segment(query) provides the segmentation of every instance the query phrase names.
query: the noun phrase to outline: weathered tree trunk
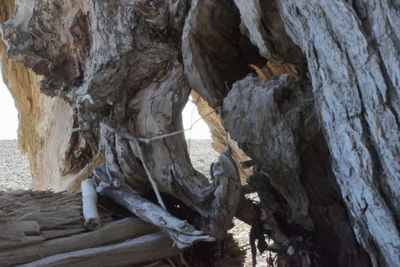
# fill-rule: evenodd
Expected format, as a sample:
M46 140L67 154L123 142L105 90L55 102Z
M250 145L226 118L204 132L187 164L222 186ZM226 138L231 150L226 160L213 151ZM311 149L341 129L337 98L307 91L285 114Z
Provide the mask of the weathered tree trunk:
M400 88L399 80L400 62L399 55L400 17L398 1L325 1L278 1L283 20L290 36L302 49L307 59L311 81L313 88L316 109L320 117L332 159L332 168L343 198L354 223L353 228L357 239L368 252L374 266L397 266L400 261L400 236L399 232L400 200L400 163L399 158L400 149L399 99Z
M97 163L101 162L101 158L91 156L90 150L86 146L83 138L71 132L74 126L74 113L73 108L61 98L53 98L41 93L39 87L41 77L30 69L6 57L6 49L4 43L0 39L0 47L2 62L2 76L11 93L18 111L19 124L18 133L19 148L28 155L33 182L33 188L37 190L53 190L58 191L67 190L78 190L80 183L80 178L88 174ZM0 23L11 17L14 9L14 0L1 0L0 5Z
M68 103L71 112L65 156L55 161L69 169L56 178L60 180L72 173L69 184L73 184L104 158L104 164L98 166L91 175L99 193L110 197L143 219L163 228L178 246L187 246L198 240L223 240L234 215L252 225L251 240L258 240L260 251L271 250L278 254L277 261L281 266L298 263L307 266L396 266L400 261L400 203L399 64L399 4L395 1L363 1L220 0L62 1L22 1L17 1L14 16L1 26L8 57L25 65L44 78L39 85L42 92ZM191 90L201 97L200 112L205 115L215 112L206 118L215 137L215 145L222 154L211 168L212 182L191 166L182 130L181 112ZM245 200L240 188L239 175L256 190L260 198L259 207ZM231 144L233 151L226 150L222 153L222 144ZM273 245L265 244L265 235L272 239ZM253 164L253 172L244 169Z

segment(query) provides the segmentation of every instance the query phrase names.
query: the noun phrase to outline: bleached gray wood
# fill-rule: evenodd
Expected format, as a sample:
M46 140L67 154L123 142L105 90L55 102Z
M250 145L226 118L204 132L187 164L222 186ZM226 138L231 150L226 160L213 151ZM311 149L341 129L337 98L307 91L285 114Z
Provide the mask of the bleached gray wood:
M218 158L217 162L212 165L211 169L213 181L215 187L214 192L215 199L212 203L211 219L209 224L211 236L216 237L217 240L223 240L226 236L226 230L232 228L233 218L236 214L241 198L241 184L239 175L235 163L231 157L231 148L227 145L222 153Z
M27 235L39 235L41 226L39 224L36 220L11 220L4 222L0 222L0 228L4 231L10 230L8 231L17 230L22 231ZM29 203L24 203L27 205L31 204L28 202ZM40 217L38 214L38 218Z
M30 267L38 266L69 266L74 265L97 266L126 266L132 264L143 263L177 255L183 251L173 246L170 238L164 233L158 232L152 234L146 235L114 245L110 245L101 247L75 251L73 252L61 254L49 257L20 266Z
M97 186L97 191L98 193L108 197L126 208L134 214L144 220L165 230L174 241L174 243L177 247L182 248L188 247L197 241L214 241L214 238L199 230L197 230L187 222L179 219L172 215L165 209L142 197L130 187L123 183L116 186L108 181L108 177L104 165L101 165L94 170L94 174Z
M8 250L12 250L12 251L16 250L20 247L28 246L30 245L34 245L41 242L45 240L45 238L41 236L26 236L21 240L16 241L12 240L0 240L0 252L1 250L5 251Z
M41 236L43 236L46 240L51 239L57 238L74 235L75 234L79 234L83 232L87 231L87 229L82 227L82 228L73 229L57 230L53 230L41 231Z
M236 210L238 191L232 192L229 216L223 216L225 212L220 204L229 200L230 190L214 194L218 187L212 185L205 176L194 169L190 162L183 133L170 136L167 134L182 131L182 122L180 114L187 100L191 89L183 72L183 65L181 61L181 33L190 3L184 0L171 2L161 1L152 2L148 1L116 1L110 6L105 1L95 2L81 2L75 5L67 3L61 5L55 0L46 0L45 2L35 1L28 3L17 1L16 15L1 27L7 41L9 56L24 62L45 77L41 84L41 91L49 95L61 97L75 107L77 125L75 134L81 135L91 147L93 155L101 151L105 154L106 172L117 188L119 183L139 185L139 182L128 182L133 178L126 176L134 172L127 167L127 162L138 161L136 173L143 173L144 169L159 199L162 193L173 196L198 213L204 231L210 228L221 228L217 232L225 233L227 224L212 223L209 221L231 220L231 213ZM128 147L119 134L122 130L140 139L152 140ZM237 23L238 11L233 3L228 3L228 10L235 10L233 14L226 13L232 25ZM25 36L27 41L23 47L14 37L13 31L18 28L20 36ZM143 181L140 193L150 189L150 184L137 175L137 180ZM100 127L103 122L118 131L114 133ZM130 158L124 154L123 149L129 149ZM24 12L24 8L34 9L35 12ZM22 21L26 19L31 21L30 26ZM58 41L54 42L54 36L59 36ZM34 55L30 51L42 51ZM31 36L37 36L33 42ZM247 63L241 62L248 69Z
M25 263L35 261L41 258L67 252L97 247L107 244L121 242L127 239L134 238L143 235L149 234L158 231L156 227L137 218L128 218L113 222L103 226L95 231L73 235L68 237L58 238L50 240L44 241L44 237L40 237L42 242L32 246L28 243L23 244L26 246L6 251L0 251L0 265L5 265L5 266Z
M14 222L13 224L20 229L29 232L38 233L39 228L42 230L58 227L70 224L80 224L81 216L81 198L76 194L72 194L64 192L58 193L39 191L21 191L0 192L0 224ZM62 208L54 209L57 206ZM64 214L69 214L68 218Z
M84 224L88 229L93 230L94 230L101 225L101 221L100 218L97 208L97 195L93 181L89 179L85 179L85 180L81 182L82 199L82 203L83 215L85 220Z
M328 172L330 165L328 150L321 131L318 119L313 108L312 92L307 84L287 75L283 75L266 82L253 75L250 75L244 79L235 83L227 97L224 99L223 122L233 138L237 139L239 145L254 161L254 174L247 180L258 193L265 216L261 216L261 226L275 242L275 246L285 251L296 246L291 245L293 232L282 226L283 218L289 225L294 223L305 231L319 231L319 236L313 236L314 247L324 247L319 261L324 266L335 266L339 265L364 266L368 265L367 255L360 251L353 234L351 224L341 200L333 175ZM293 258L298 253L295 248ZM299 213L302 209L303 215Z
M24 231L16 229L17 228L6 228L4 225L0 224L0 239L4 240L19 241L23 240L23 239L25 236Z
M303 186L299 180L300 162L300 157L296 148L296 134L292 129L297 126L298 112L294 110L285 114L279 107L280 96L288 92L297 90L299 94L301 93L295 81L287 76L281 76L279 80L275 80L266 82L258 78L250 76L234 84L231 91L224 100L224 107L223 111L224 125L230 132L231 136L241 145L246 147L249 152L251 157L262 163L261 168L270 175L272 184L283 195L290 206L292 219L296 222L311 228L313 225L307 225L310 221L308 217L309 200Z
M307 58L316 105L333 160L333 170L344 200L354 222L354 231L359 241L369 253L374 266L397 266L400 261L400 236L399 229L400 207L400 160L399 87L400 60L398 56L400 52L399 37L399 1L300 1L278 0L280 11L287 31L293 40L303 51Z

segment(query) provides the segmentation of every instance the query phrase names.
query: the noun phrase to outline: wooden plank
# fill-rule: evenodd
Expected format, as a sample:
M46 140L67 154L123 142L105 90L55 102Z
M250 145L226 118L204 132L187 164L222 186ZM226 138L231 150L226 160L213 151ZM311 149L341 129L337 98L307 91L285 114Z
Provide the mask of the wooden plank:
M155 232L158 228L137 218L126 218L103 226L95 231L67 237L48 240L34 246L28 246L8 251L4 251L0 252L0 266L6 266L31 262L42 258L62 253L96 247L103 245L122 241L128 239Z
M126 241L119 244L82 250L66 253L56 255L23 265L21 266L30 267L34 267L38 266L42 267L47 266L55 266L59 267L66 266L100 266L104 267L125 266L132 264L144 263L149 261L156 260L177 255L183 251L174 247L172 242L166 233L160 232L155 233L139 237L135 239Z
M16 221L15 223L16 229L22 230L27 235L39 235L40 233L40 226L38 222L36 221Z
M12 234L18 236L14 236L19 239L17 240L22 240L25 235L40 235L40 226L37 221L9 221L5 222L0 222L0 238L7 236L9 236ZM17 232L22 232L22 236L21 233L17 234Z
M2 214L0 217L0 223L7 223L11 221L16 222L31 221L36 221L41 226L41 230L47 229L52 230L60 226L74 224L81 224L82 215L81 214L82 209L81 202L81 196L78 194L73 194L65 192L56 193L45 191L13 191L9 192L0 192L0 213ZM34 227L30 229L26 229L31 235L38 232L36 226L33 224L28 223L25 227ZM68 213L68 217L64 215Z
M22 241L24 239L25 235L23 231L18 230L14 229L10 229L4 228L0 226L0 240L18 241Z
M63 237L81 233L87 231L85 228L78 228L76 229L72 229L54 230L42 231L41 234L46 240L51 239Z
M7 253L7 251L5 250L13 249L12 251L14 251L19 250L14 248L17 248L27 246L28 246L39 243L45 240L42 236L25 236L23 240L19 241L1 240L0 241L0 251L5 251L1 253ZM2 266L1 261L0 259L0 266Z

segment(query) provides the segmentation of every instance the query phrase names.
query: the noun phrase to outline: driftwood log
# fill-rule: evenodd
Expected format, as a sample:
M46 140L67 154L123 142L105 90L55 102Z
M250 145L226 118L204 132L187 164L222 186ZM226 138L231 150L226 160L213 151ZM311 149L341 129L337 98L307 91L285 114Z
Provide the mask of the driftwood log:
M132 264L145 263L151 260L156 260L179 255L180 250L172 246L170 238L164 233L158 232L146 235L130 240L128 240L118 244L86 249L52 256L27 264L21 265L22 266L30 267L39 266L67 266L82 265L82 264L90 266L132 266ZM161 265L159 263L153 266Z
M94 231L88 231L84 226L84 219L82 215L82 204L80 194L43 192L37 191L19 191L15 192L0 192L0 211L1 215L0 224L0 266L24 265L29 266L70 266L74 263L107 266L123 266L127 264L145 263L181 254L181 250L173 246L171 239L158 228L137 218L130 217L118 220L113 219L103 214L103 226ZM156 249L157 253L152 252Z
M213 241L209 237L200 235L201 231L196 231L188 224L179 220L149 201L145 203L138 202L144 200L134 194L126 196L128 208L134 206L134 210L150 205L153 210L152 218L144 217L155 224L148 223L136 217L126 217L132 214L119 207L109 199L101 198L100 204L95 207L100 209L98 213L102 223L94 229L92 224L88 224L83 215L86 198L79 194L63 192L57 193L38 191L10 191L0 193L0 212L2 216L0 222L0 266L71 266L76 265L107 266L193 266L213 264L217 266L241 266L244 255L239 249L231 237L224 239L224 256L212 242L184 250L177 246L185 247L196 241L202 240ZM109 188L101 192L114 197L118 200L120 195L124 196L124 191L118 190L114 192ZM89 182L85 180L83 187Z
M291 0L120 0L110 1L6 0L0 8L2 37L7 48L3 65L10 89L18 99L25 99L31 83L40 79L40 91L56 100L40 111L44 114L31 120L33 137L24 143L43 165L32 160L38 186L73 190L89 173L99 193L109 196L146 221L162 227L181 246L187 246L200 238L223 240L234 215L252 225L250 236L252 247L277 253L276 263L280 266L397 266L400 261L400 147L400 103L399 99L400 51L399 1ZM192 167L182 130L181 112L192 90L201 98L200 113L207 114L221 156L211 168L211 181ZM260 197L258 206L245 199L240 187L239 176L250 184ZM33 111L42 102L32 93L29 97ZM64 263L67 258L50 259L46 264ZM248 161L253 168L244 170L237 163ZM22 80L30 80L23 86L16 82L19 73ZM233 153L223 152L224 145L230 145ZM161 215L157 220L151 210L157 210ZM36 120L48 123L32 123Z

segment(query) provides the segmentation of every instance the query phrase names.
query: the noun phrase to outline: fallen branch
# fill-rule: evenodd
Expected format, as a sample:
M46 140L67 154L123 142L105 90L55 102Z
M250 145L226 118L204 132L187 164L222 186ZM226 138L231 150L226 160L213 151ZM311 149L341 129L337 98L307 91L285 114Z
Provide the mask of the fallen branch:
M97 194L92 180L88 179L87 179L81 182L82 199L83 213L83 215L85 220L84 223L85 227L89 229L90 230L94 230L101 225L101 223L97 208Z
M192 225L171 215L168 211L148 200L142 197L130 187L122 183L117 189L108 180L104 165L99 165L93 172L93 176L101 182L96 182L97 186L97 192L112 199L129 210L134 214L147 222L151 223L167 231L170 236L174 241L177 247L182 248L189 246L197 241L214 241L215 239L205 234L201 231L196 230Z

